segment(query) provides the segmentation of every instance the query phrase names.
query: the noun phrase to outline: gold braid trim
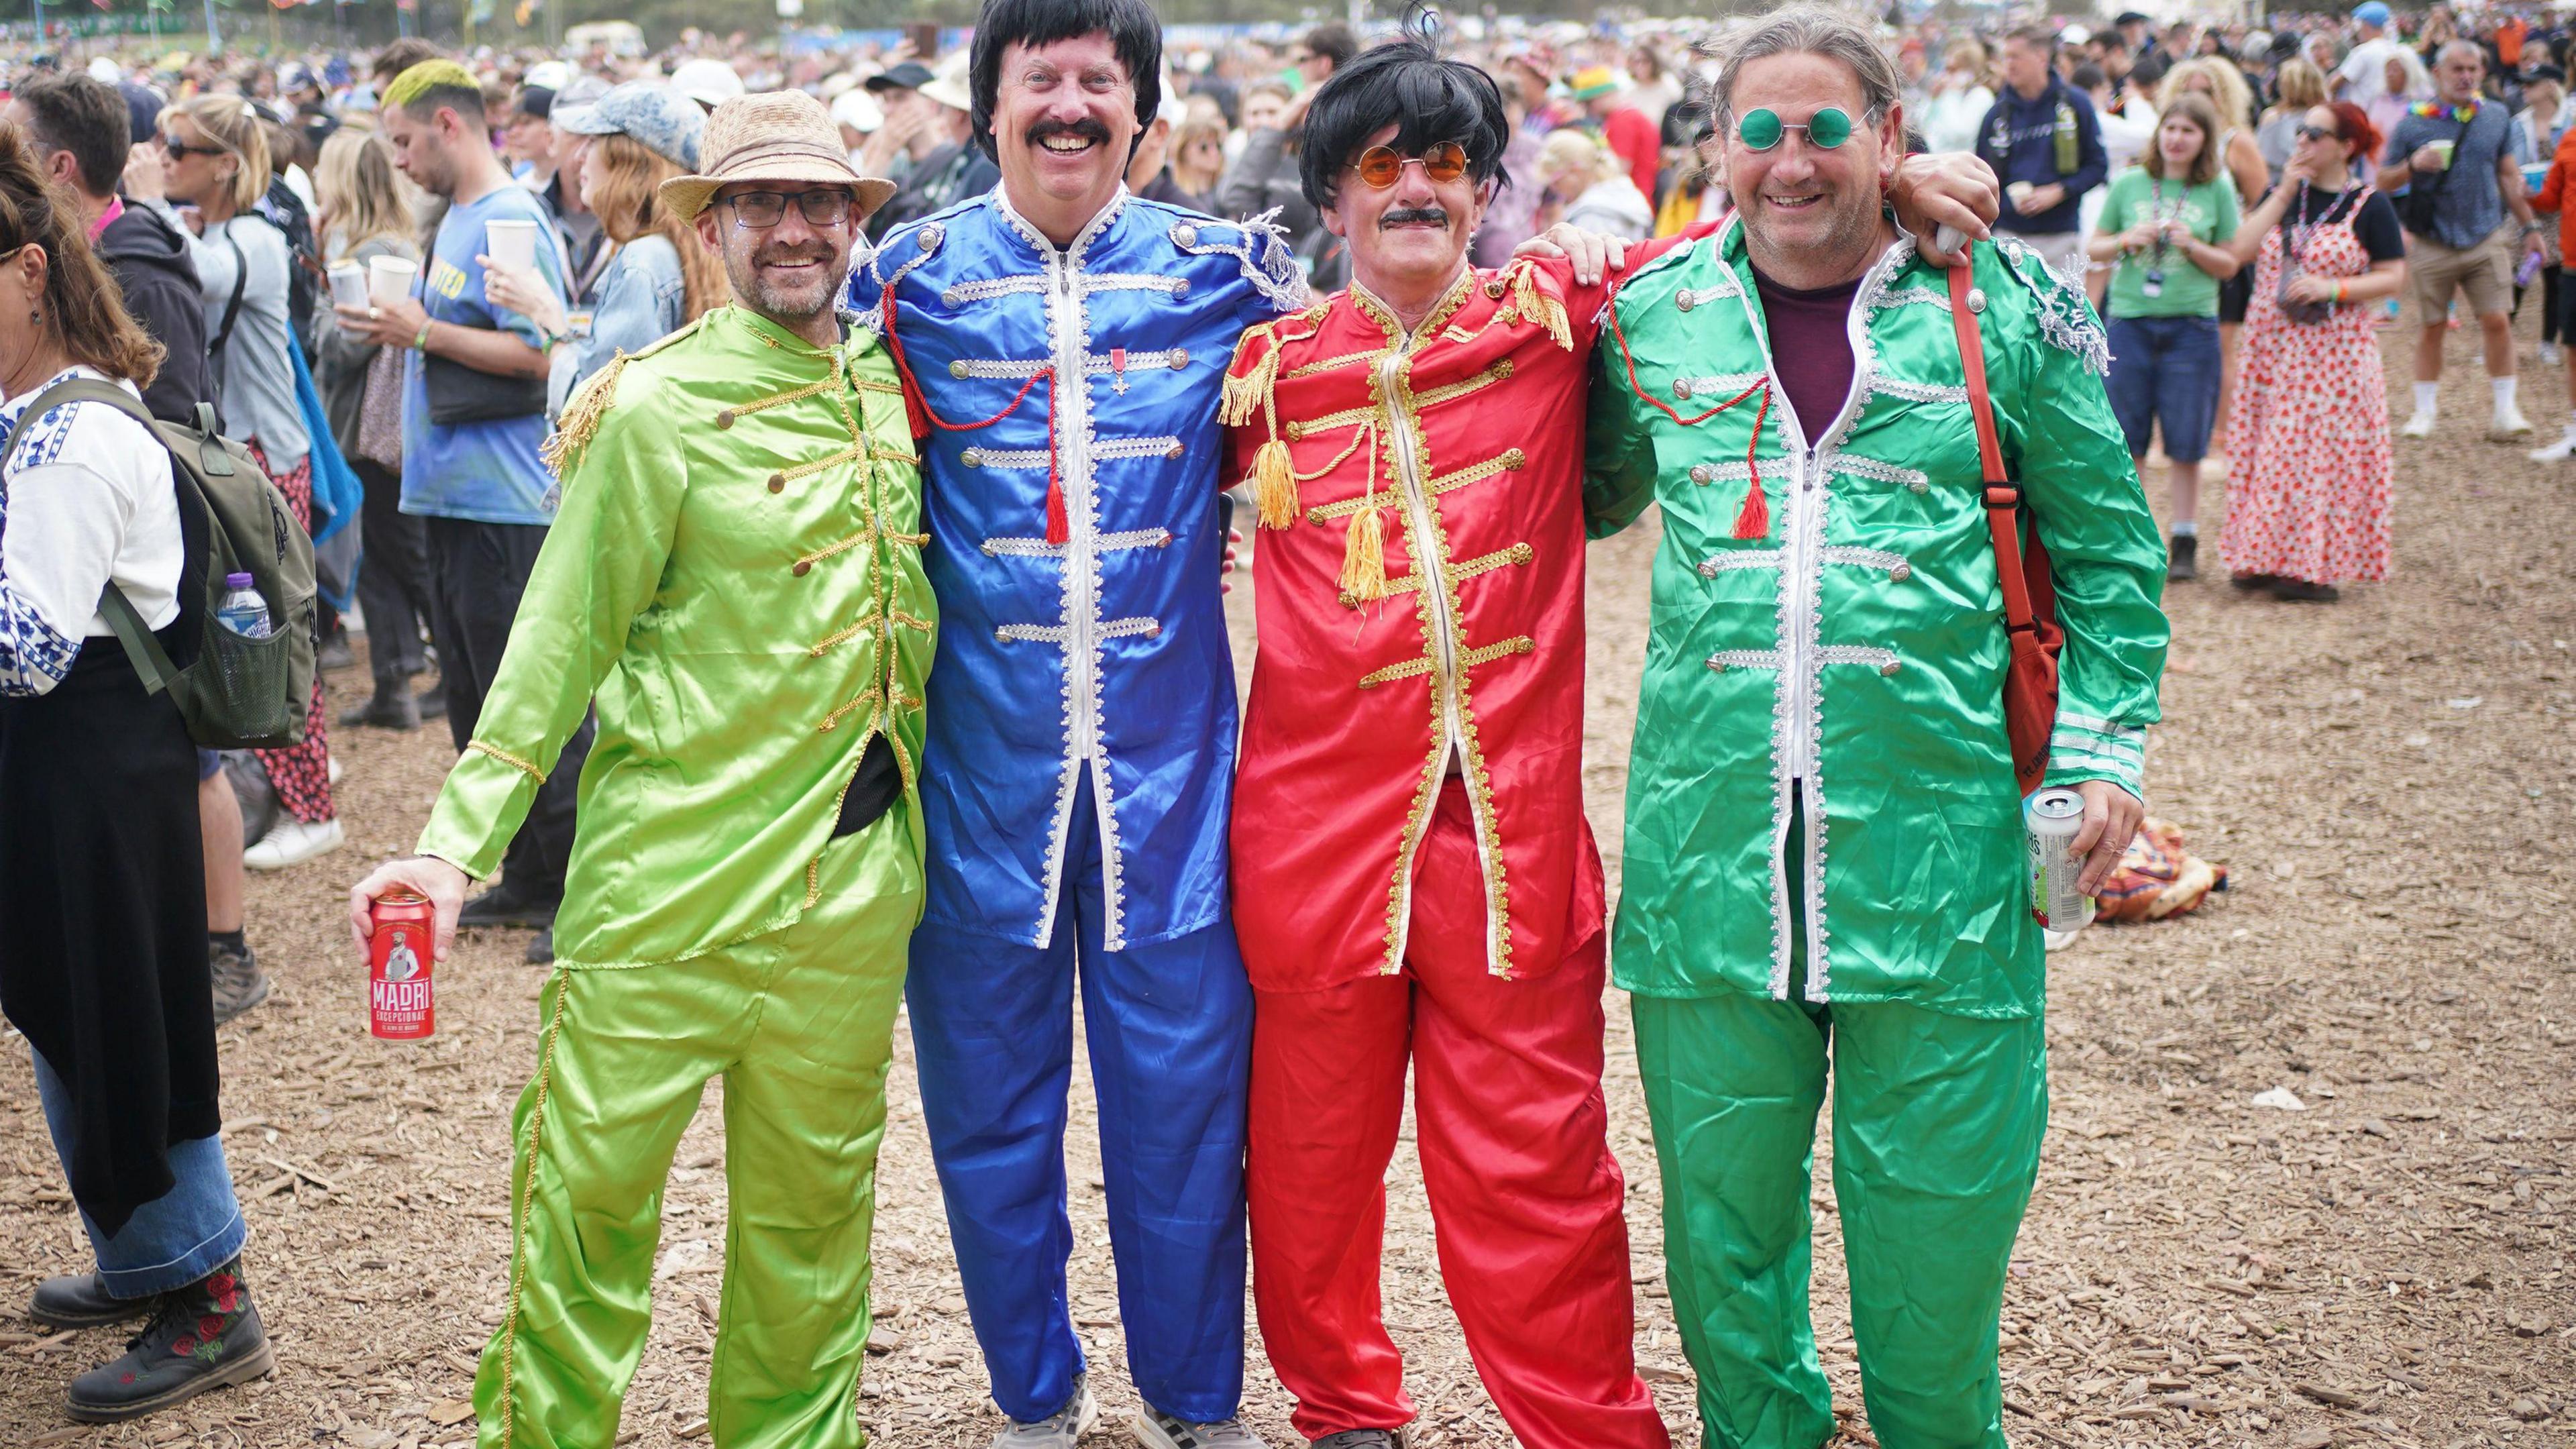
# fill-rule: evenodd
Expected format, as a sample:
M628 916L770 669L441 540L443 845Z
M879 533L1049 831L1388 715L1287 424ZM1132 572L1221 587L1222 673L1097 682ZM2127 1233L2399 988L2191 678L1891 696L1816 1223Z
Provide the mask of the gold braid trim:
M737 419L744 415L794 403L837 388L842 379L837 373L818 382L778 394L719 409L713 420L719 430L729 429Z
M1518 636L1461 652L1456 657L1456 669L1462 675L1469 669L1512 655L1534 652L1534 639L1529 636ZM1358 683L1357 688L1368 689L1387 682L1433 673L1436 667L1434 660L1427 655L1388 666L1364 676Z
M558 421L557 429L540 447L540 457L559 480L589 444L613 402L616 385L629 355L619 348L609 363L598 370L572 397Z
M466 750L470 752L482 753L526 774L540 786L546 784L547 774L530 761L481 740L470 740Z
M1223 383L1219 420L1224 427L1242 426L1250 421L1255 407L1270 398L1277 375L1280 358L1280 344L1275 321L1247 329L1238 345L1235 358L1238 365L1257 346L1263 350L1247 372L1230 367Z

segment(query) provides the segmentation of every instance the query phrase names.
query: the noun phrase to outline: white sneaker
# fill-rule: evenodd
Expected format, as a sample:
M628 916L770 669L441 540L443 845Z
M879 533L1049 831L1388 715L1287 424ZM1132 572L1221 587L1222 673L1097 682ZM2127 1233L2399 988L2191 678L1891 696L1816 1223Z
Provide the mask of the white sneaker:
M2576 456L2576 429L2572 429L2555 443L2527 453L2527 459L2536 462L2562 462Z
M2494 411L2487 434L2490 440L2501 440L2531 434L2535 428L2519 410L2518 405L2508 404Z
M2411 439L2421 439L2429 437L2433 430L2436 418L2435 413L2428 409L2418 409L2410 417L2401 430L2401 436Z
M244 852L243 862L246 867L257 870L279 870L310 860L340 847L346 841L343 826L336 817L322 822L308 823L283 815L269 832Z
M2543 366L2555 366L2561 362L2561 346L2555 342L2543 341L2538 346L2538 359Z
M344 769L336 754L326 754L326 766L327 782L334 787L343 779Z
M990 1440L990 1449L1072 1449L1096 1425L1099 1415L1098 1404L1088 1392L1086 1377L1077 1377L1072 1398L1060 1409L1042 1420L1010 1423Z

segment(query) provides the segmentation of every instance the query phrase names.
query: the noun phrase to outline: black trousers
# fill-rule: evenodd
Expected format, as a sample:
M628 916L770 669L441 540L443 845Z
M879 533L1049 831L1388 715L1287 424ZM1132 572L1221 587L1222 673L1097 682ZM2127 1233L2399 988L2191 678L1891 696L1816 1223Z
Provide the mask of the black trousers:
M472 740L482 704L495 681L522 594L548 529L540 525L499 524L437 517L423 518L430 634L439 654L452 740L461 754ZM595 733L595 720L586 716L563 750L504 857L504 871L515 892L542 902L560 902L574 836L577 781Z
M355 587L356 599L367 623L372 671L379 694L391 693L428 666L421 637L430 615L423 519L399 512L400 475L369 461L350 459L363 485L362 534L364 553Z

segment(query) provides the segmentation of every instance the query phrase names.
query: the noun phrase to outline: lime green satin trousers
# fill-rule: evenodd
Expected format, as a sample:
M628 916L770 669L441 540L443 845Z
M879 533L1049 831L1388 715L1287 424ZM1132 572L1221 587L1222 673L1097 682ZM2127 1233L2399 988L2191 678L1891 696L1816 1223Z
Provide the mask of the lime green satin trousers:
M815 900L792 925L683 960L627 969L557 969L541 994L541 1056L514 1114L513 1261L504 1321L481 1358L474 1395L481 1449L604 1449L616 1442L622 1400L645 1345L665 1179L708 1079L722 1076L728 1208L719 1317L709 1383L710 1440L721 1449L854 1449L865 1442L855 1409L867 1335L875 1164L885 1122L885 1084L911 929L920 915L924 882L904 803L874 825L828 845L814 872Z

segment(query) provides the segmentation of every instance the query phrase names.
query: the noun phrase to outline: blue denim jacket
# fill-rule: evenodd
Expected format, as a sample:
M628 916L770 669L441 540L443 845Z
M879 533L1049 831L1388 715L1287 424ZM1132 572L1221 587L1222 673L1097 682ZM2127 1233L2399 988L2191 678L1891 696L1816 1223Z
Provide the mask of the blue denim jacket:
M573 350L570 366L558 361L549 380L552 409L558 413L583 380L623 351L631 356L680 327L685 319L684 276L680 255L666 238L648 233L622 245L599 282L588 336Z

